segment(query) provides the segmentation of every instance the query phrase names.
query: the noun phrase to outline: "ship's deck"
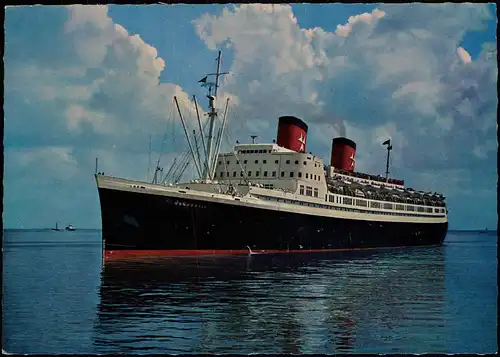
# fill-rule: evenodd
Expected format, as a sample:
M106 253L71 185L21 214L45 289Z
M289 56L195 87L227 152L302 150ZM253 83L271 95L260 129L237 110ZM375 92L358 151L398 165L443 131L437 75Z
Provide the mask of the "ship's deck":
M365 179L378 182L382 184L387 183L403 186L404 186L404 180L402 180L394 179L390 178L386 180L384 177L360 172L343 170L338 168L334 168L334 172L340 174L344 175L358 178Z
M415 193L414 192L404 188L403 192L392 189L390 190L383 187L376 187L369 185L364 185L354 182L348 184L340 179L328 179L327 182L329 192L333 193L346 195L354 197L363 197L369 199L384 201L389 202L407 203L430 206L441 207L445 207L444 199L440 196ZM356 190L361 191L363 195L356 195Z

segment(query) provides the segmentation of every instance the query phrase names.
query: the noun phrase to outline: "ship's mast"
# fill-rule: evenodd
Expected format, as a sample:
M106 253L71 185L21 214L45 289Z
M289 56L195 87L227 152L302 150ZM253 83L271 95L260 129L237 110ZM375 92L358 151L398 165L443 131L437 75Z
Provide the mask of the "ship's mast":
M207 140L207 151L208 155L207 160L207 165L208 169L203 173L204 179L210 179L209 174L211 170L212 154L213 140L213 136L215 121L217 114L215 109L214 104L215 97L210 95L210 89L208 94L210 112L208 113L209 119L209 132Z
M207 180L212 178L213 169L212 165L215 165L214 156L217 145L216 143L214 147L214 132L215 122L217 115L217 111L214 105L214 102L217 95L217 90L219 86L219 78L221 75L228 74L228 72L220 73L221 59L221 52L219 50L217 60L217 72L208 74L205 78L200 81L205 83L208 87L209 92L207 96L209 100L209 110L210 110L207 114L209 117L209 131L207 141L207 152L206 163L202 178ZM212 84L205 81L209 75L214 75L215 77L214 95L212 97Z
M388 180L389 168L390 152L392 149L392 147L390 139L388 139L381 145L387 145L387 154L386 171L386 183Z
M217 138L214 138L215 121L218 115L217 111L214 104L219 86L219 77L230 72L220 72L221 62L221 52L219 50L217 60L217 72L208 74L202 79L198 81L204 87L208 87L209 111L207 114L209 118L209 130L206 146L204 140L204 134L200 119L195 95L193 100L196 107L196 111L203 149L204 157L204 162L202 162L195 131L193 133L195 144L195 148L191 143L185 121L184 120L176 97L174 95L174 100L180 117L189 147L190 152L196 167L199 177L203 180L211 180L214 174L216 163L216 157L220 148L222 136L225 126L227 111L227 102L224 114L224 119ZM207 81L208 76L215 76L215 83ZM214 95L212 95L212 89L214 89ZM183 172L187 166L182 169Z

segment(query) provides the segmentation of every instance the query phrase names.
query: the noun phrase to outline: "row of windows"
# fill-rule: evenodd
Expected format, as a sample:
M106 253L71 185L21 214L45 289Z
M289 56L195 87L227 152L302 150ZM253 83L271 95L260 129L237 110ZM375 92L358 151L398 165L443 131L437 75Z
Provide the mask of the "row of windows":
M381 208L393 210L393 204L388 202L384 202L368 201L361 199L354 199L346 197L341 197L333 195L325 195L325 201L327 201L327 196L328 196L328 201L334 203L342 204L342 198L344 204L350 205L354 205L362 207L368 207L380 209ZM427 207L417 206L417 212L436 213L445 213L445 208L439 208ZM396 204L394 209L404 211L405 209L405 205ZM407 205L406 211L415 211L415 206ZM299 193L303 195L303 187L301 184L300 187Z
M305 178L308 179L312 179L316 181L321 181L321 176L319 175L315 175L307 173L305 173ZM260 177L260 171L254 171L256 172L248 171L247 176L248 177L254 177L251 175L255 174L255 177ZM218 176L219 177L223 178L224 177L230 177L230 173L229 172L223 173L225 172L221 171ZM292 171L288 173L288 176L292 178L295 176L295 172ZM285 171L281 171L280 173L280 177L285 177L286 173ZM302 178L303 177L303 173L302 172L298 172L297 174L298 178ZM272 170L271 177L276 177L277 172ZM268 177L268 171L263 171L263 177ZM233 171L232 176L232 177L236 177L237 175L237 171ZM241 170L239 176L242 177L244 176L244 172L242 171Z
M312 196L313 196L313 191L314 193L314 197L319 197L319 192L318 188L314 188L314 191L313 189L311 186L306 186L304 191L304 185L300 185L300 187L299 191L301 195Z
M255 149L253 150L238 150L238 154L245 154L262 153L271 153L272 151L273 150L259 149L260 150Z
M336 196L332 195L329 195L329 202L336 203L340 204L341 202L341 197Z
M419 214L419 215L415 214L396 212L384 212L368 210L361 210L353 208L342 207L330 206L305 202L298 201L294 200L283 199L265 196L257 196L266 200L271 200L284 203L295 204L303 206L307 206L311 207L327 209L342 211L347 211L351 212L364 213L384 215L402 216L415 217L425 217L434 218L439 217L441 218L445 216L443 215L436 216L434 215Z
M226 161L226 165L230 165L232 161L228 160ZM291 160L286 160L285 163L287 164L291 164ZM248 162L248 160L243 160L243 164L247 164ZM264 164L267 164L267 160L262 160L263 165ZM218 161L218 165L222 165L223 163L223 161ZM279 160L275 160L274 162L275 164L279 164ZM254 160L254 163L257 164L259 163L259 160ZM303 161L303 165L307 166L307 162L305 161ZM236 160L236 164L240 164L240 160ZM299 160L295 160L295 164L299 164ZM319 165L316 163L313 165L316 167Z

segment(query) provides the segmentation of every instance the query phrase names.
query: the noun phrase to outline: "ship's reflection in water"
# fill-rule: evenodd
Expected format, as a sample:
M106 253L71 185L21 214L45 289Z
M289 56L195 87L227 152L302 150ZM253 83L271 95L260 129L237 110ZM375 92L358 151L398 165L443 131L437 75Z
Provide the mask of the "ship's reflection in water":
M104 264L101 281L100 300L96 322L94 341L96 352L169 353L365 353L420 353L445 351L446 321L444 307L445 291L443 246L397 250L332 253L324 254L262 255L209 258L178 258L146 259L134 262L113 262Z

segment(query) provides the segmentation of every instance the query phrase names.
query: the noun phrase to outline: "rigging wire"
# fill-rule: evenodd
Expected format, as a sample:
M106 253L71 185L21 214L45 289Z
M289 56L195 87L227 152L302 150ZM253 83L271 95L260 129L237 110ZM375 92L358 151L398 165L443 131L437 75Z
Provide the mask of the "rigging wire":
M242 121L237 120L236 115L234 109L232 109L230 108L235 119L234 123L238 123L236 130L232 127L234 126L229 124L230 122L227 123L227 128L226 132L229 134L230 131L231 133L232 131L233 135L237 135L234 132L238 130L245 131L245 129L248 129L248 125L244 125L244 122Z
M189 161L185 163L177 177L175 178L174 183L177 184L179 182L188 166L189 166L190 162Z
M175 161L177 160L174 160L174 164L172 165L172 169L170 170L169 171L162 181L162 183L165 183L169 178L171 181L175 181L173 179L178 175L179 169L185 165L186 159L189 154L189 151L184 151L180 156L180 160L176 162Z
M170 114L167 121L167 127L166 132L168 131L169 125L170 127L171 134L172 140L172 149L175 153L176 149L175 132L176 126L171 114L173 110L174 104L174 100L173 98L171 104L170 108L171 108ZM168 174L173 168L175 164L175 159L174 161L171 165L169 170L167 172L165 178Z
M227 142L230 148L232 146L232 142L234 142L235 130L236 132L239 130L244 131L249 128L245 121L239 120L239 116L236 115L236 111L232 108L230 108L231 113L235 120L232 122L228 120L227 127L227 129L225 133ZM234 154L240 167L243 176L240 176L247 185L250 184L246 171L242 165L241 161L236 151L234 151ZM238 123L238 125L230 125L230 123ZM232 133L234 136L231 136L231 131Z
M157 167L156 165L155 171L156 171L160 164L160 162L163 152L163 150L165 143L167 135L168 127L171 117L173 110L173 105L171 105L169 114L167 118L166 128L165 131L161 145L159 155L157 162Z
M233 186L230 175L229 176L229 171L227 171L227 167L225 157L223 161L224 165L224 168L226 172L226 175L228 179L230 185ZM222 184L220 185L221 187L222 189ZM220 159L220 154L219 157Z
M182 153L180 158L181 159L171 165L176 167L171 169L170 171L169 169L170 175L167 176L167 175L163 178L162 183L165 183L169 178L175 181L175 179L179 173L179 170L181 170L181 175L187 169L188 165L186 165L186 163L190 164L190 152L189 147L182 152ZM203 133L199 133L199 131L196 135L196 138L201 137L201 135L203 135L207 125L208 125L208 121L203 124ZM197 140L198 144L198 149L200 144L200 140Z
M174 99L172 99L172 103L170 109L170 113L167 122L167 132L169 123L171 126L172 135L173 151L177 151L175 136L176 130L178 127L172 117L174 106ZM181 155L182 158L179 163L178 161L174 160L169 169L161 181L162 184L164 184L166 180L179 170L178 169L177 164L182 165L185 163L185 151ZM163 145L166 140L166 131L165 133L164 140L162 144L162 150L163 152ZM183 104L185 104L183 100L177 99ZM158 162L159 162L162 153L160 151L160 156Z
M249 181L246 174L246 170L242 166L240 158L238 157L237 150L235 150L234 153L235 156L238 164L239 164L241 172L243 173L243 177L242 175L244 181L248 186L249 182ZM232 139L230 138L230 134L228 130L227 130L225 134L225 136L226 140L230 147L232 145L231 143ZM235 110L231 109L231 114L236 118ZM228 115L229 117L229 112Z

